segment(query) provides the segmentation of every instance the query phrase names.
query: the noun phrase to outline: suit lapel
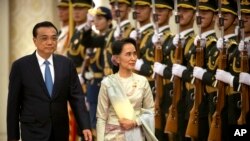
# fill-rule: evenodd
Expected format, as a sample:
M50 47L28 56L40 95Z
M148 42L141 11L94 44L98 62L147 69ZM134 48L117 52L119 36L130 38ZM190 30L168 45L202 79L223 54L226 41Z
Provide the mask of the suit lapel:
M57 96L59 88L60 84L59 86L60 80L60 75L62 74L61 70L64 69L61 67L63 67L61 63L56 55L53 55L54 71L55 76L54 81L53 89L52 94L52 98L55 98Z
M43 88L44 92L44 95L45 93L47 97L50 97L44 81L41 70L40 69L40 68L37 58L35 54L35 52L34 52L31 57L31 69L32 67L31 71L34 71L30 73L33 74L34 74L34 79L37 79L39 84Z

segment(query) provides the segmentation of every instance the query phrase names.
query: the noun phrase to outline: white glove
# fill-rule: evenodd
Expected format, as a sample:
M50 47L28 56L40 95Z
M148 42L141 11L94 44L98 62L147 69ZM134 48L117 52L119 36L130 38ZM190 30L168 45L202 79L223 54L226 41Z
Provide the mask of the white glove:
M217 44L216 45L218 49L222 49L223 47L223 38L219 38L217 41Z
M173 74L181 78L182 76L183 71L187 68L186 67L179 64L173 64L172 69L172 74Z
M160 62L155 62L154 65L153 71L158 74L162 76L163 76L164 68L165 70L166 66L165 64L158 63Z
M173 45L177 46L178 44L179 39L180 41L180 35L178 34L177 33L173 39Z
M81 85L84 84L84 80L82 76L82 74L78 74L78 77Z
M94 78L94 76L93 72L89 71L87 73L86 71L84 75L87 80L90 80Z
M120 28L117 27L114 32L114 38L116 39L120 38L120 34L121 34Z
M193 70L193 75L194 77L200 79L201 81L204 74L207 70L200 67L195 66Z
M142 64L143 66L144 61L141 59L137 59L136 62L135 66L135 70L140 71Z
M175 37L174 37L172 42L174 46L175 45L177 48L178 44L179 39L181 43L182 48L185 42L185 40L181 35L177 34L176 33Z
M228 84L232 87L233 87L233 82L234 76L230 74L232 73L230 73L220 69L217 69L216 74L215 76L217 80L221 81Z
M137 34L136 30L133 30L130 34L130 38L134 39L135 41L137 38Z
M197 35L194 40L194 45L197 46L198 39L199 41L200 39L200 43L201 47L205 47L206 45L206 39L205 38L201 38L199 37L201 36Z
M239 82L250 86L250 74L249 73L241 72L239 75Z
M87 21L84 27L85 31L87 31L91 29L92 28L92 24L94 20L94 16L90 14L87 14Z
M162 41L163 39L162 40L163 33L160 33L156 34L156 31L154 35L153 35L151 40L153 44L157 43L158 42L158 38L161 43L164 41Z
M245 42L242 40L241 40L238 46L238 50L241 51L245 50L244 49Z

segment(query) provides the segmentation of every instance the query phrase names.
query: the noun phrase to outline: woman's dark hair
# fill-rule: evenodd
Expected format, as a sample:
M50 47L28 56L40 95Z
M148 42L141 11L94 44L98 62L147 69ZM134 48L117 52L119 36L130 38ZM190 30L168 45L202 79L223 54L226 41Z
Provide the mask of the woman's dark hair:
M44 22L37 23L34 27L32 33L33 33L33 37L36 37L37 35L37 30L42 27L51 27L55 29L58 36L58 32L57 28L53 25L54 24L48 21L42 21Z
M121 40L117 40L112 43L112 54L115 55L119 55L121 53L124 46L124 45L129 44L134 44L132 45L136 46L136 41L134 39L130 38L125 38ZM118 72L119 68L119 66L112 65L114 66L112 67L113 73L114 73Z

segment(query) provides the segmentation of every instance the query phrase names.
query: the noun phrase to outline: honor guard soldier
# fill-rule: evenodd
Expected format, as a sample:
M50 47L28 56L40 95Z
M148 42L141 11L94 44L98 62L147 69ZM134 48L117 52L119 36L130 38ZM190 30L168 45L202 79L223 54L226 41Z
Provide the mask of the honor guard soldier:
M202 81L204 85L205 89L204 91L207 96L209 108L209 119L211 120L212 115L215 107L213 99L217 94L217 88L214 87L216 81L215 77L215 73L217 68L218 62L219 51L216 46L217 39L214 28L215 20L217 11L216 5L217 5L216 1L207 0L206 2L200 2L200 13L203 18L202 22L201 23L201 32L204 32L201 36L203 36L200 38L204 38L200 41L205 41L205 60L204 67L195 66L193 72L193 76L197 79L202 80ZM194 44L197 44L197 39L199 38L195 38L195 40ZM208 30L205 33L202 29L204 28Z
M239 45L239 51L243 52L242 51L244 50L247 51L248 59L248 71L242 70L239 75L239 82L241 86L235 85L234 84L234 88L237 88L238 91L241 91L241 94L248 94L249 97L250 89L250 68L249 70L250 62L250 25L250 1L248 0L242 0L241 3L241 13L242 19L244 23L243 28L244 26L244 33L245 35L243 45L241 41ZM248 113L246 121L247 124L250 124L250 115L248 110ZM244 90L242 84L248 87L243 93L243 89ZM242 99L241 102L242 104ZM245 64L247 64L246 62ZM241 89L238 89L239 88Z
M115 41L116 40L122 39L124 38L128 38L132 30L134 29L131 23L128 18L129 18L129 14L131 11L131 7L132 3L131 0L110 0L111 10L112 12L112 16L116 22L116 27L112 33Z
M247 80L249 77L249 57L246 52L246 54L244 55L248 56L248 60L246 60L246 63L242 63L242 59L243 59L247 58L243 56L243 51L247 51L249 55L249 33L250 29L248 24L250 20L248 19L250 16L249 17L250 11L250 2L247 0L242 0L240 4L240 9L237 10L241 12L237 14L237 15L242 18L239 22L240 29L238 33L239 38L238 43L239 41L239 45L238 48L233 51L229 57L227 70L218 70L216 77L220 80L230 85L227 87L228 103L228 121L230 125L233 124L237 124L239 122L239 118L241 115L242 106L243 106L242 96L245 91L241 91L240 88L243 87L241 83L247 85L245 90L247 91L248 88L248 96L249 94L249 86L248 84L249 80ZM242 68L247 68L248 70L242 70ZM241 28L241 21L243 25ZM221 77L228 77L223 79ZM219 76L219 75L223 75L224 76ZM240 81L240 86L239 87L239 83ZM241 33L244 32L243 34Z
M89 105L89 109L90 117L92 132L95 140L96 138L96 113L98 96L101 83L101 81L103 78L103 71L104 59L103 52L105 43L104 39L108 36L112 27L112 17L110 9L109 9L105 7L98 7L97 9L93 9L93 11L89 13L94 15L94 22L95 28L99 33L94 35L92 34L92 41L91 47L87 47L86 49L86 53L87 57L85 58L83 67L83 71L82 73L85 79L87 91L86 90L87 97L87 101Z
M68 48L70 39L69 38L69 1L67 0L61 0L58 4L57 6L58 10L58 16L60 21L61 27L60 31L59 29L58 41L56 53L67 56L66 55L67 49Z
M90 23L87 18L88 11L91 7L91 0L74 0L73 2L72 0L73 8L73 18L75 25L75 30L70 40L69 48L68 48L67 52L67 56L73 60L74 64L76 67L77 71L81 84L83 84L83 79L81 74L82 70L82 66L85 55L85 47L88 46L89 46L91 39L91 27ZM72 126L74 124L73 118L71 122ZM79 136L83 137L82 136L78 130L79 134ZM71 137L74 138L71 140L74 140L75 137ZM72 130L77 130L75 129L69 129ZM85 94L86 93L84 89L83 88ZM74 128L73 126L70 128Z
M184 86L179 85L179 88L177 88L177 84L173 83L174 86L173 89L181 89L180 102L179 100L177 108L178 112L178 133L176 133L176 140L186 140L185 135L185 131L186 129L189 109L186 104L186 102L190 97L191 93L193 93L194 86L191 83L192 77L193 77L190 73L194 64L194 54L190 49L192 48L195 36L193 27L193 23L195 18L195 1L193 0L180 0L177 5L178 9L179 17L179 32L181 33L177 33L174 37L172 42L175 47L175 53L177 49L178 48L182 48L183 55L182 53L181 55L183 59L183 60L174 56L174 63L171 69L172 71L172 75L175 77L179 77L182 81L182 85ZM180 64L175 61L179 60L183 63L181 64ZM174 97L175 93L174 92L172 100L176 99Z
M170 103L171 99L169 94L172 89L172 83L170 83L171 71L169 72L166 66L168 66L172 65L172 61L170 57L170 52L174 52L172 47L172 51L169 45L170 42L172 42L172 36L173 36L170 30L169 21L169 20L172 15L172 11L174 6L173 1L157 0L155 0L155 13L153 13L156 17L157 15L156 23L154 24L158 24L158 29L154 29L159 31L153 32L149 35L151 40L152 41L147 44L147 46L152 49L149 51L154 51L154 44L157 44L157 42L160 42L162 48L161 51L162 57L162 61L160 62L155 62L158 60L154 60L154 65L153 69L156 74L161 76L166 79L163 79L163 91L161 103L159 103L160 107L160 112L161 112L160 116L162 125L159 129L156 128L155 134L159 141L164 141L168 140L168 136L164 133L164 129L166 121L166 117ZM156 55L155 53L154 56ZM156 86L159 87L161 86Z
M250 57L250 25L249 27L250 23L250 1L248 0L242 0L241 3L241 15L244 23L244 27L245 41L244 39L245 46L246 47L248 54L249 59ZM250 73L249 75L250 70L249 69L248 74L245 72L241 72L239 76L239 82L245 84L249 86L250 84ZM239 47L239 49L242 49L244 46L242 46L242 42L240 42ZM238 88L238 87L237 83L235 86L234 84L234 88ZM249 62L250 64L250 61Z
M239 55L234 54L236 53L238 49L237 40L237 36L235 33L235 28L238 22L237 13L237 4L235 1L231 0L223 0L222 3L222 12L224 19L224 45L227 49L227 66L225 70L217 69L216 74L216 79L228 84L229 84L226 88L226 92L228 100L228 106L227 104L228 112L228 123L233 125L236 121L237 114L234 109L237 109L237 103L240 99L241 98L237 96L240 96L238 92L234 91L233 86L233 80L234 76L238 76L240 72L240 60ZM221 48L223 47L222 43L223 39L219 38L217 44L217 48Z
M62 55L67 56L67 52L69 45L70 41L69 22L69 18L70 14L69 9L70 3L69 5L69 0L60 0L57 6L59 21L60 19L61 28L59 31L57 48L55 52L56 53ZM69 122L70 129L69 130L69 141L75 141L77 137L77 135L76 122L74 117L73 112L69 104L68 104Z
M198 118L199 116L198 132L198 136L195 140L207 140L209 129L208 111L209 111L208 101L208 97L212 95L217 93L216 89L211 86L215 80L214 76L216 70L215 63L218 57L218 50L216 46L217 39L216 34L214 29L217 11L217 2L214 0L198 0L199 3L197 11L199 11L196 20L200 20L200 23L197 21L198 30L198 34L195 38L194 43L194 48L190 49L194 52L195 61L193 67L193 73L194 79L197 79L201 86L195 85L197 91L194 91L189 97L188 101L189 105L193 107L198 103L195 103L195 95L201 95L201 103L199 103L199 113ZM200 52L201 56L199 56L199 53L198 47L203 48ZM187 127L186 135L187 137L187 132L189 127ZM192 109L190 106L188 112ZM192 115L189 115L189 118L192 118ZM199 88L202 91L198 91ZM189 121L191 120L193 119L189 119Z
M228 140L228 136L226 130L228 128L228 124L232 124L235 120L236 116L235 109L237 109L237 101L239 101L239 97L238 99L236 93L233 89L231 83L231 86L226 84L230 84L230 81L233 80L233 75L238 75L239 72L236 72L232 70L236 68L232 66L234 52L238 49L237 46L237 37L235 33L235 28L237 24L237 3L233 0L222 0L221 3L221 10L222 16L224 20L224 32L224 37L220 37L217 42L217 48L222 52L224 47L225 49L226 47L226 56L227 60L220 59L217 63L217 68L215 76L216 80L219 80L220 82L225 84L225 93L224 102L223 108L220 114L221 114L221 119L222 123L221 128L221 136L222 140ZM214 110L216 111L216 104L221 102L217 101L218 96L214 96L212 101L212 105L209 106L215 106ZM224 63L226 64L226 66L224 70L218 68ZM217 81L214 83L216 88L217 86ZM239 64L238 64L236 69L239 68ZM219 88L217 89L221 89L223 88ZM220 61L223 60L223 62ZM230 73L231 71L232 75ZM218 63L221 62L220 64ZM210 131L211 133L211 128Z
M153 70L151 66L153 65L154 59L154 53L152 49L152 47L148 47L146 43L151 42L150 33L154 32L153 31L153 25L152 25L150 17L151 17L151 13L152 9L150 5L151 5L151 0L135 0L134 3L135 10L136 14L136 19L139 24L140 27L139 28L132 31L130 35L130 37L136 40L137 41L138 55L139 53L138 58L135 65L135 70L140 74L146 76L150 84L151 88L154 86L154 79L152 78Z
M77 69L78 74L80 74L82 70L82 65L85 55L85 48L91 44L91 24L88 20L87 17L88 11L91 7L91 0L74 0L73 3L73 17L75 25L75 30L70 41L70 45L69 49L67 53L67 56L73 60Z
M113 65L111 61L112 52L111 49L112 42L118 39L126 38L129 37L130 33L131 32L133 28L131 24L128 19L130 10L131 10L131 0L110 0L111 10L112 16L115 21L117 26L109 33L105 40L105 46L103 54L104 54L104 75L106 76L113 73L112 71L112 67Z

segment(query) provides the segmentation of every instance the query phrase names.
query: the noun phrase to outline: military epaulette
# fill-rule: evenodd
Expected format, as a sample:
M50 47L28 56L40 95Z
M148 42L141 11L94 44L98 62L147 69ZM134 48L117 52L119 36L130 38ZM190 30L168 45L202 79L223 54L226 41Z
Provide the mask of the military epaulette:
M213 36L208 36L206 39L206 47L210 46L212 44L210 43L216 42L217 42L217 41L216 37L212 35Z
M129 24L125 24L124 26L124 30L122 31L124 31L123 36L125 38L129 37L129 36L132 31L133 29L134 31L134 27L132 27L132 25L128 23Z
M165 41L169 36L173 36L174 35L170 30L166 30L168 31L163 32L163 41Z
M191 33L187 36L186 41L188 38L188 41L186 43L184 54L187 54L193 44L196 34L195 33Z
M151 34L154 32L151 28L149 28L145 30L142 32L142 35Z
M237 43L235 39L229 39L227 43L227 47L229 47L233 45L237 45Z

